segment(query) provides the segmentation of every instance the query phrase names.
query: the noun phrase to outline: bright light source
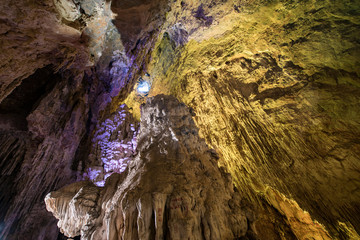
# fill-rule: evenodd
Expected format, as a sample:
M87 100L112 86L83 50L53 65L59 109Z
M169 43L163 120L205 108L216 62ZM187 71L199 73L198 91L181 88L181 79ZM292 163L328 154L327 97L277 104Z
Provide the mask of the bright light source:
M140 82L137 88L138 92L143 93L148 93L150 89L150 86L148 82L144 81L142 82Z

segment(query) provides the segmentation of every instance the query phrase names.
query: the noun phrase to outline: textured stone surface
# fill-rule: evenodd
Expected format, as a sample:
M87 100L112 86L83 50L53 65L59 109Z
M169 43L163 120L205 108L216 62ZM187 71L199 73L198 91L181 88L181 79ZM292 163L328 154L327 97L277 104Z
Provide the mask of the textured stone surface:
M52 212L55 217L59 220L57 224L64 234L65 236L72 237L79 235L80 231L85 232L89 231L95 225L95 221L98 216L99 208L97 205L100 189L87 180L82 182L78 182L62 188L61 191L48 194L45 199L47 210ZM86 232L81 235L85 236Z
M2 53L0 57L1 64L0 69L0 100L2 100L14 90L21 82L25 78L31 75L37 69L53 63L59 69L63 68L80 67L88 62L86 47L80 44L80 31L62 24L57 19L52 1L42 1L44 2L24 1L9 2L8 4L1 4L0 11L1 16L0 29L1 42L0 49Z
M336 3L323 1L273 1L269 2L251 1L224 2L220 1L184 1L173 3L155 48L147 71L151 75L152 87L149 96L164 93L173 94L193 108L196 114L195 121L207 143L217 150L224 159L222 163L232 174L241 192L254 201L260 201L268 186L278 190L288 198L294 200L315 219L324 224L334 238L347 238L341 227L343 222L359 231L359 168L360 147L359 142L359 95L359 19L359 5L346 1ZM172 38L169 33L175 24L180 25L187 32L182 36L189 41L183 46L178 45L178 37ZM295 233L299 225L292 225L292 216L281 210L273 194L265 200L286 216ZM138 106L139 100L131 95L126 101L130 106ZM205 23L208 16L214 17L211 25ZM298 238L302 238L302 233L296 233Z
M97 131L102 131L99 125L108 119L113 121L117 110L140 76L148 80L152 87L149 97L160 93L172 94L193 108L196 114L195 121L207 143L221 155L220 162L231 174L241 194L258 207L257 230L259 239L325 238L326 234L315 220L324 225L333 239L357 239L360 225L359 212L359 101L359 4L355 1L334 1L312 0L304 1L218 0L138 1L70 0L42 1L20 0L0 4L0 33L0 172L0 239L54 239L57 235L56 227L42 200L46 193L85 176L89 167L97 166L103 172L99 158L105 151L94 149L92 140ZM126 101L134 115L139 116L140 105L147 99L133 92ZM125 127L120 137L127 140ZM115 139L103 139L107 144ZM311 215L310 222L305 210Z
M101 190L84 182L75 183L50 194L45 199L47 207L59 220L58 225L63 233L71 238L80 234L82 239L233 239L245 236L247 230L251 232L249 224L254 220L250 209L242 210L240 194L235 191L230 176L217 166L218 157L214 150L208 148L203 139L198 136L198 131L186 106L170 96L160 95L148 100L142 111L138 144L138 153L130 164L128 170L121 174L113 174Z
M95 183L98 186L104 186L106 178L107 178L113 173L120 173L125 170L129 162L133 157L135 155L137 143L136 139L137 135L138 125L137 121L130 114L126 105L121 105L113 114L104 121L99 123L96 127L94 135L92 138L92 144L90 148L88 156L83 164L85 169L84 178L88 179Z
M134 74L138 72L140 67L135 67L129 71L130 64L136 60L140 65L153 42L146 41L153 36L147 30L133 34L121 33L112 22L117 15L110 10L110 2L98 0L90 1L53 0L37 1L20 0L1 4L0 9L1 16L0 23L0 128L1 136L0 143L1 185L0 204L2 208L0 216L0 239L56 239L58 232L50 214L46 212L42 198L50 191L81 178L89 166L97 165L90 161L84 162L83 156L87 160L94 129L97 123L109 117L110 113L103 111L114 96L132 84ZM152 11L152 25L161 25L164 11ZM143 42L132 49L125 49L123 42L137 43L137 38L143 38ZM124 39L123 36L130 36L136 39ZM142 1L135 4L142 5Z
M75 180L76 173L71 167L79 144L86 131L86 125L89 108L86 101L89 100L89 95L84 92L80 77L77 83L75 78L60 79L50 91L41 93L37 102L30 113L21 111L17 113L17 118L8 118L9 125L2 125L1 134L1 163L2 167L1 182L1 189L8 189L2 193L1 204L4 208L1 219L1 237L5 239L16 239L23 237L30 239L44 239L56 236L56 229L40 200L52 189L57 188ZM18 129L16 121L20 121L25 125ZM9 116L6 111L4 116Z

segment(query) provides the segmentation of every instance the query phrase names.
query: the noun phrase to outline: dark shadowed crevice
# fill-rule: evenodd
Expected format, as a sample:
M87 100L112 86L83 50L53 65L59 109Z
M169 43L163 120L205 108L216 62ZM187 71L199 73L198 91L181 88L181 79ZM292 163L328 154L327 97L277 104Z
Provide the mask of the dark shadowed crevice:
M20 169L25 159L26 153L28 151L27 146L29 136L25 133L13 133L15 132L9 133L0 131L0 170L1 168L0 175L0 230L2 231L6 224L6 219L9 218L8 214L12 215L8 211L11 207L14 199L18 193L18 180ZM18 221L17 217L15 217L14 222L15 224L10 228L10 232L14 232Z
M2 150L0 153L0 166L1 170L0 181L0 221L3 221L6 213L11 204L11 201L17 193L15 186L16 186L16 180L17 174L24 159L25 154L26 150L25 142L23 139L1 132L0 133L0 149Z
M1 118L0 123L1 128L5 128L9 124L14 127L21 130L27 130L26 116L37 107L40 102L45 96L49 94L54 87L56 83L60 81L61 79L60 75L53 72L52 66L48 65L49 66L36 70L34 74L23 80L19 86L15 88L15 90L2 101L0 105L0 114Z
M65 236L61 233L59 232L58 236L56 240L68 240L69 238ZM80 236L76 236L76 237L71 238L74 240L80 240L81 239Z
M155 213L156 212L152 211L151 219L150 230L149 229L150 233L150 240L155 240L156 229L155 224Z

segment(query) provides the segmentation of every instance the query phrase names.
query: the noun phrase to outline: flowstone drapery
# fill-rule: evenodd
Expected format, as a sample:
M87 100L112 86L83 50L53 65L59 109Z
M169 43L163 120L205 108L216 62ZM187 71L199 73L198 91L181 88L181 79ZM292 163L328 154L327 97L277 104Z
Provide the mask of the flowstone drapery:
M107 179L104 188L99 188L88 182L78 182L48 194L45 200L47 208L59 221L58 226L67 237L74 237L80 234L82 239L228 239L233 239L253 233L251 229L251 223L254 219L251 210L241 207L241 198L234 188L230 175L217 166L218 154L206 145L205 141L199 137L197 129L191 116L191 110L172 96L159 95L148 100L141 110L142 114L138 139L137 155L130 163L126 171L120 174L114 174Z

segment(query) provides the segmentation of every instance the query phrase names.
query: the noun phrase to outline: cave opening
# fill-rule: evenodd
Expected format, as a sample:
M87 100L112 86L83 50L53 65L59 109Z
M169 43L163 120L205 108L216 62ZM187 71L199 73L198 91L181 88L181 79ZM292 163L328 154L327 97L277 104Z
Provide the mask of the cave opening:
M147 94L150 90L150 86L149 82L146 81L142 79L140 79L140 80L137 87L137 91L142 94Z

